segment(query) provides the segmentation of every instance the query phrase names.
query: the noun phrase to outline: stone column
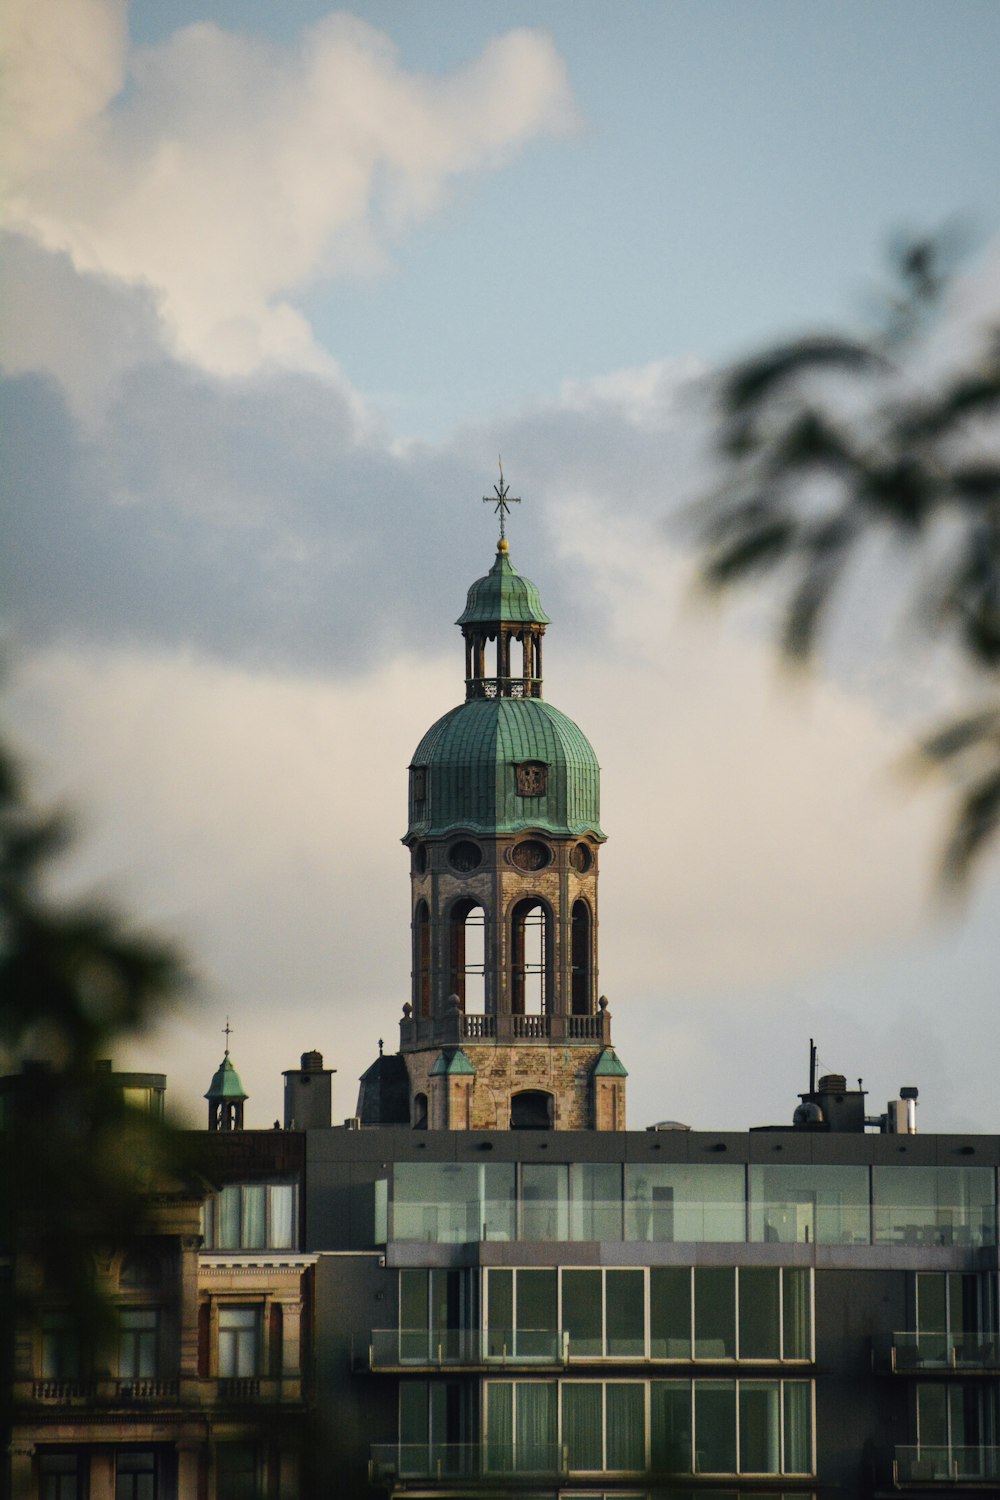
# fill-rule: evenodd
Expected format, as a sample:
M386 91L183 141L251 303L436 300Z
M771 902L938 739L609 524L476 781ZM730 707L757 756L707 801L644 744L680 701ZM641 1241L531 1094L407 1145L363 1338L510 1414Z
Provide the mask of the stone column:
M198 1255L200 1236L182 1236L180 1241L179 1292L178 1310L179 1328L178 1372L182 1399L194 1401L197 1397L199 1350Z
M304 1305L300 1302L281 1302L282 1332L281 1375L283 1379L301 1377L301 1316Z
M88 1500L115 1500L115 1456L113 1451L90 1450L90 1483L87 1492Z
M203 1479L202 1457L206 1450L203 1445L189 1441L177 1442L176 1448L177 1456L178 1496L196 1500L205 1493Z
M9 1446L8 1451L10 1462L11 1490L12 1500L34 1500L35 1491L32 1461L35 1453L35 1445L30 1441L14 1439Z

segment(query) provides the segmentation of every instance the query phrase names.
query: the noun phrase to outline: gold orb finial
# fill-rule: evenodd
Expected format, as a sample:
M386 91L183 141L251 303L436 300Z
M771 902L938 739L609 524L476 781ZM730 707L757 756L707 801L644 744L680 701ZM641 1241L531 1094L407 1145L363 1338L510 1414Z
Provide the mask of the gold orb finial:
M498 540L497 547L498 553L504 554L509 551L509 544L505 535Z

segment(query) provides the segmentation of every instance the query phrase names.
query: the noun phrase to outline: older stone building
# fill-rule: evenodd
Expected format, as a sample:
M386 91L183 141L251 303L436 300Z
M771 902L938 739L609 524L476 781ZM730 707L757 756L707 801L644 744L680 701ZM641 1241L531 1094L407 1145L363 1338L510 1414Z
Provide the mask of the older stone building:
M496 557L488 573L471 585L459 622L465 645L465 701L435 722L418 743L409 771L409 821L404 841L411 854L413 987L399 1031L408 1087L409 1124L436 1129L624 1129L626 1071L613 1051L607 1000L598 997L598 874L601 843L599 765L581 728L542 697L542 643L548 621L534 584L515 570L502 524ZM368 1124L391 1123L363 1091L359 1114ZM502 478L497 493L502 523L508 496ZM386 1062L366 1082L372 1088Z

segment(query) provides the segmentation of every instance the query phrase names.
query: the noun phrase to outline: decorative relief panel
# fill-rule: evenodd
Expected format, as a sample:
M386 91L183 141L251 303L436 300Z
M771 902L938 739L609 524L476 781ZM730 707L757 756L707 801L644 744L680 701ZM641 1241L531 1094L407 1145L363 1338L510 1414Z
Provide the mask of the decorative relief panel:
M548 768L545 763L536 761L527 761L516 765L516 785L518 795L531 798L538 797L545 795L547 787L547 772Z

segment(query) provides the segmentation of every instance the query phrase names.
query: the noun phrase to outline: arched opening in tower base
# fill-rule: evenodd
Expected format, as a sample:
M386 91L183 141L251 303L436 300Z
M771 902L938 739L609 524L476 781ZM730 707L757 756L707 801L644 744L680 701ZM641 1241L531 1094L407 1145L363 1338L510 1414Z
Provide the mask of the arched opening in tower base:
M554 1128L554 1099L552 1093L536 1090L528 1090L512 1095L511 1101L510 1130L550 1130Z

